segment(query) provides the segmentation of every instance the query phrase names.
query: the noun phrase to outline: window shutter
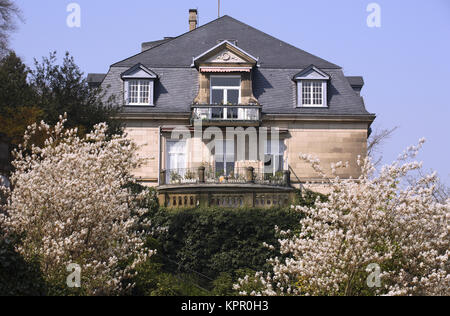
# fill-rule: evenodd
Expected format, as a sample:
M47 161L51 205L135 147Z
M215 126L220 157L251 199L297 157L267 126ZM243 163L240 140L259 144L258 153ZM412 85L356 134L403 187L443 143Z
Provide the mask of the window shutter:
M128 97L129 95L129 82L130 81L126 80L124 82L124 99L125 105L128 105L129 103Z

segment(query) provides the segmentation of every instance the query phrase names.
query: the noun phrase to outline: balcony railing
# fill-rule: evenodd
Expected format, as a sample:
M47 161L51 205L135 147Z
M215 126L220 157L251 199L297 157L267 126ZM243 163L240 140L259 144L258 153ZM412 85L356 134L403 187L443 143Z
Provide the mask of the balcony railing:
M197 168L171 169L167 170L162 170L160 176L160 185L176 185L199 184L254 184L276 186L290 186L290 171L281 171L274 173L264 173L264 170L251 167L243 168L235 168L226 174L222 171L217 171L212 168L199 167Z
M206 123L210 122L214 123L223 122L250 123L254 124L260 122L261 116L261 107L257 105L192 105L192 120L201 120Z

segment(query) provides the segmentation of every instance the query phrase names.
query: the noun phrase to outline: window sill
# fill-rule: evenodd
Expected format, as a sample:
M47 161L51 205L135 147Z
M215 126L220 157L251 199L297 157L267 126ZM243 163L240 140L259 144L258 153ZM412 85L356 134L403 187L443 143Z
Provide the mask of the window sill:
M322 105L299 105L295 108L328 108L328 106Z
M130 107L153 107L156 105L146 104L126 104L123 106Z

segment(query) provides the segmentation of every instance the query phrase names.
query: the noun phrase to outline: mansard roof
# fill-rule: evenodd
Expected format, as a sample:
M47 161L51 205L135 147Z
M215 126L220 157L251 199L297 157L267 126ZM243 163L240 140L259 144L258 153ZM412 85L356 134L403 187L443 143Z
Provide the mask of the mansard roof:
M140 107L125 107L124 112L138 115L146 113L150 115L159 113L190 114L192 102L198 93L199 85L198 69L193 67L193 61L200 61L204 57L210 57L210 52L215 52L223 45L250 60L257 61L252 73L253 81L253 92L262 107L263 114L294 115L308 116L313 115L330 116L334 115L347 116L374 116L366 110L363 98L355 91L339 66L297 48L228 16L224 16L194 30L174 38L165 40L138 54L112 65L102 85L109 86L108 94L123 93L122 73L139 64L158 75L158 82L155 86L155 106L146 108ZM293 78L309 71L328 76L328 108L296 108L297 85Z

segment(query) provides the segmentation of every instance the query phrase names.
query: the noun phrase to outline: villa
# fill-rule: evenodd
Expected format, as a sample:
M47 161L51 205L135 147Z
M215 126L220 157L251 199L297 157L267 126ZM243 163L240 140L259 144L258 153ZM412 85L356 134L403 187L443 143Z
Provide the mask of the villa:
M134 173L141 183L157 188L161 204L171 208L192 207L197 205L231 207L268 207L290 204L295 190L308 183L317 190L324 190L322 181L309 165L301 159L301 154L313 154L330 172L330 164L340 161L349 162L349 167L338 172L341 178L356 178L361 174L356 162L357 156L365 156L367 152L367 140L375 115L367 111L360 93L364 85L363 78L345 76L341 67L288 44L231 17L224 16L202 26L197 26L197 10L189 10L189 31L177 37L167 37L161 40L143 43L140 53L111 65L107 74L88 74L89 84L94 87L100 86L107 91L107 97L114 95L124 108L121 115L127 133L141 148L139 153L146 163Z

